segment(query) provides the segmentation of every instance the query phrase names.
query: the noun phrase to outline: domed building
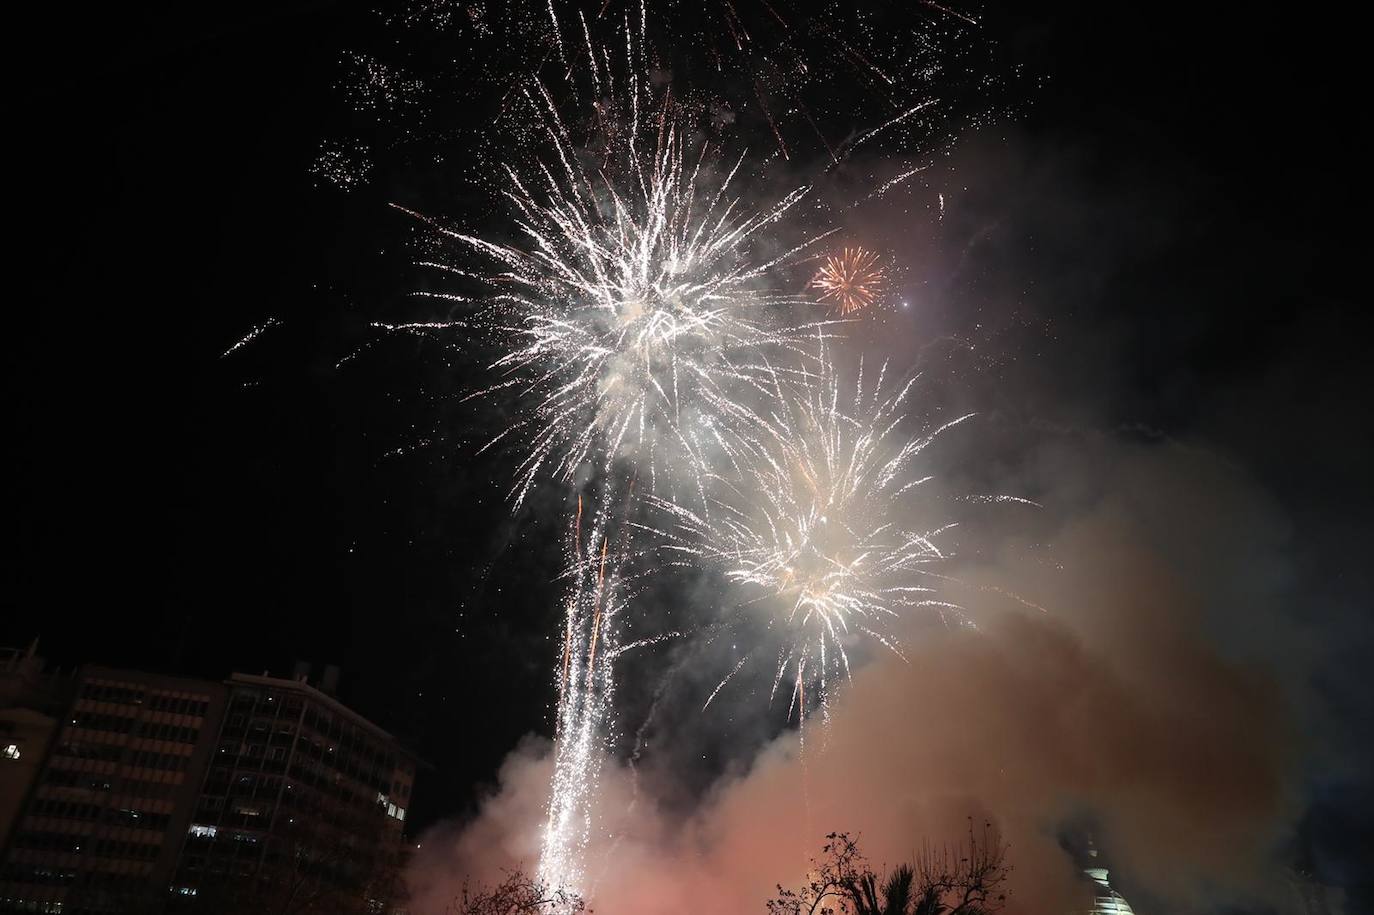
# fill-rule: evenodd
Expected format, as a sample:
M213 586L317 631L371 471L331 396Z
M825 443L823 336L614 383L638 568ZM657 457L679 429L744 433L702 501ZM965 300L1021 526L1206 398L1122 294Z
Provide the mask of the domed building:
M1090 847L1087 851L1090 866L1084 868L1084 873L1093 881L1095 894L1093 906L1090 910L1091 915L1134 915L1134 910L1121 894L1112 888L1108 879L1108 868L1097 866L1097 849Z

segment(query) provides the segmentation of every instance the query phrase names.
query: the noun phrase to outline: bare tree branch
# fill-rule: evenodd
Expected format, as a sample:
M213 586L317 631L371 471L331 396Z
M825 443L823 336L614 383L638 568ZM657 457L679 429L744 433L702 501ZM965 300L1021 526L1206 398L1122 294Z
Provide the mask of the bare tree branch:
M500 883L490 887L475 885L465 880L458 896L448 908L449 915L580 915L591 911L580 896L560 889L553 889L518 870L509 873Z

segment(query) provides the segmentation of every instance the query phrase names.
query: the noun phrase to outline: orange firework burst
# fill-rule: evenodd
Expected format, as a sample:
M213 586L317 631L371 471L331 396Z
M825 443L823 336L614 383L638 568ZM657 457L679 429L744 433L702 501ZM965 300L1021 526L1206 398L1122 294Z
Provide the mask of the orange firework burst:
M819 290L819 300L832 304L839 314L848 314L873 305L887 287L887 273L877 254L861 247L844 247L840 253L827 256L825 263L817 272L809 284L810 288Z

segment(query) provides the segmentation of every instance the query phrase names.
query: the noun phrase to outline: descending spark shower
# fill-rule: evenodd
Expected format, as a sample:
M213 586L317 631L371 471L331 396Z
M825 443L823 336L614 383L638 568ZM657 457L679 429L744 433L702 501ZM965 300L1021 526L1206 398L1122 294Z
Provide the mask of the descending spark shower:
M461 320L381 327L426 332L456 326L489 336L501 351L489 366L495 381L478 393L514 399L518 417L483 448L511 439L522 448L509 498L519 506L541 478L574 485L577 500L565 543L567 594L560 642L554 772L538 877L551 887L583 893L598 778L613 729L614 658L628 648L623 622L633 607L636 555L713 568L768 613L789 641L778 658L774 689L789 671L797 720L814 707L826 713L828 689L850 669L847 647L863 636L898 651L887 624L904 611L923 606L958 613L934 595L928 567L944 557L938 524L909 531L893 509L928 478L912 473L919 454L948 424L911 436L903 431L912 385L859 377L846 397L831 351L844 322L824 316L827 303L843 317L877 303L888 277L876 255L858 246L826 250L835 231L807 183L769 194L764 165L788 149L770 112L777 151L759 159L701 127L716 116L711 106L652 76L642 7L616 31L619 50L595 49L585 16L577 23L588 50L581 69L567 64L565 100L537 77L521 80L509 99L535 127L540 153L512 152L500 176L513 239L460 232L412 211L462 253L453 263L431 263L464 286L441 297L471 311ZM850 150L926 108L921 99L847 141ZM549 8L559 60L570 56L552 3ZM847 58L886 74L838 39ZM797 272L820 258L826 265L809 280ZM882 192L920 171L913 167L881 187ZM832 164L846 151L824 144Z

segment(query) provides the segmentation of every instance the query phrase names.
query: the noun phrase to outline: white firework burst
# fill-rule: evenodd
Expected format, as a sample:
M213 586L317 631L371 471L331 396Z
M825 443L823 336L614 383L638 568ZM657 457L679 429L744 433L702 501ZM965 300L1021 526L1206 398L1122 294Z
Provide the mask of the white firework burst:
M788 635L778 661L774 690L789 670L793 681L792 701L804 712L807 686L814 686L824 709L828 684L849 673L849 647L867 637L901 654L890 626L905 613L921 607L956 614L960 608L938 597L934 565L948 557L939 540L954 523L937 520L914 525L907 496L932 478L913 473L920 455L941 433L973 415L962 416L912 435L904 432L905 410L916 378L891 391L885 384L886 365L872 385L866 388L861 368L852 398L841 398L841 382L830 360L822 353L819 374L811 385L779 380L772 406L741 425L730 450L731 476L713 478L706 510L697 511L655 496L649 500L672 520L654 531L667 540L666 550L686 564L711 563L750 594L750 603L764 606Z
M518 505L541 474L568 481L586 466L630 457L652 482L663 473L699 482L703 447L717 436L716 425L741 413L735 398L768 383L768 354L795 348L810 327L786 320L798 297L770 291L770 275L824 234L779 244L777 230L809 190L800 186L764 208L747 208L733 189L745 157L741 154L727 171L709 141L692 142L669 96L654 101L632 80L629 112L602 111L604 148L596 159L575 145L553 99L537 81L524 96L545 121L550 162L507 166L504 192L518 240L505 243L441 227L440 232L495 265L481 280L480 308L468 323L498 336L506 351L489 366L498 379L480 393L517 394L530 407L485 447L514 435L525 435L526 455L517 465L511 499Z

